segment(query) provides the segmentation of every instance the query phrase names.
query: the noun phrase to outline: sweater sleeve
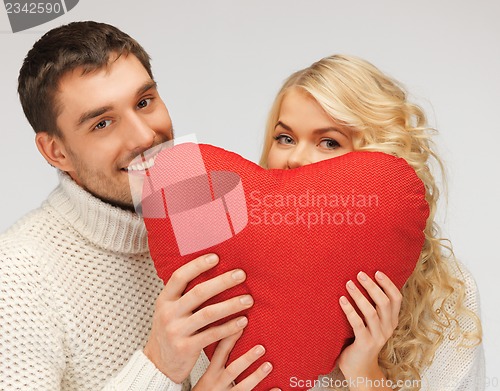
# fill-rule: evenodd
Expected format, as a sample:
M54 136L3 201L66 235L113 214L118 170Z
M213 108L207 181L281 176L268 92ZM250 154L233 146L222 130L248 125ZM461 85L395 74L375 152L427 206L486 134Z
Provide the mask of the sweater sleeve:
M442 343L436 352L433 362L422 374L422 390L429 391L437 390L446 391L479 391L485 389L485 370L484 353L482 344L464 347L460 345L460 338L454 337L449 330L445 335ZM479 317L480 315L480 304L478 288L471 274L462 263L457 263L457 265L451 265L452 271L456 276L465 282L466 290L465 306ZM470 318L458 319L462 328L465 332L473 332L475 329L475 324Z
M60 319L58 306L51 293L50 273L46 273L43 268L33 267L34 261L30 255L12 257L2 254L0 263L0 389L5 390L18 389L44 391L62 391L62 381L66 368L64 326ZM184 384L176 384L160 372L147 358L142 351L137 351L119 373L108 382L102 391L173 391L190 390L189 381Z
M137 350L129 361L119 373L112 379L108 382L102 391L174 391L189 390L188 385L179 384L175 383L158 370L155 366L144 354L141 350Z
M13 257L0 253L0 390L60 390L62 376L65 370L64 341L64 336L56 305L51 297L49 285L45 279L43 268L33 268L32 259L20 249L19 256Z
M149 359L144 354L142 350L138 350L126 365L106 386L102 391L140 391L144 390L153 391L189 391L194 387L205 372L209 364L209 360L202 350L200 356L191 372L188 380L181 384L174 383L159 371Z

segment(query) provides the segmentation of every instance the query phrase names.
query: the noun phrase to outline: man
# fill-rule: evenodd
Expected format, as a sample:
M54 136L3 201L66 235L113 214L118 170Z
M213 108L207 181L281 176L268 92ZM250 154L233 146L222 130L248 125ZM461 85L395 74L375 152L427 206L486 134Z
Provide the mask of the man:
M137 42L113 26L94 22L78 22L57 28L44 35L29 52L20 71L18 92L26 116L36 133L36 145L46 161L59 170L60 184L38 210L32 212L0 236L0 319L0 390L175 390L188 389L196 383L195 390L231 390L234 378L264 354L257 346L225 368L227 357L247 323L245 317L237 317L217 327L207 325L251 306L254 302L250 296L236 297L193 313L206 300L244 281L245 273L238 269L198 285L187 293L183 293L188 283L200 274L216 265L218 258L213 254L195 259L175 272L165 287L157 277L147 247L147 237L143 221L134 213L128 181L129 162L144 151L173 137L172 121L156 87L147 54ZM233 389L250 390L272 370L270 363L263 363L259 369ZM200 353L204 347L221 340L210 365Z

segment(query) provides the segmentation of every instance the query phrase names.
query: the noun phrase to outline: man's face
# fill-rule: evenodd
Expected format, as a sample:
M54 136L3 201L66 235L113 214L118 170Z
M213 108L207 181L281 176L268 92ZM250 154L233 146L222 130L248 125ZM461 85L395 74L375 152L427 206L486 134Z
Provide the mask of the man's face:
M130 209L133 208L129 185L127 168L132 159L151 147L172 139L173 133L171 120L167 109L159 95L154 82L138 59L132 55L123 55L107 67L81 76L81 68L64 75L60 82L56 98L61 110L56 122L64 137L58 141L65 156L64 163L60 168L67 172L79 185L99 198L114 205ZM135 169L143 169L134 164Z

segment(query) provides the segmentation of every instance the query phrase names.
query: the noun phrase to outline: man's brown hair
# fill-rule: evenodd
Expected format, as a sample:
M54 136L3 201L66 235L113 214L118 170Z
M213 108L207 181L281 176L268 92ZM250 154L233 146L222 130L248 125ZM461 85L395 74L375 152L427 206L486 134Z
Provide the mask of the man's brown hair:
M107 66L110 60L110 55L114 54L118 56L131 54L137 57L153 79L149 56L143 48L130 36L111 25L90 21L70 23L54 29L48 32L39 39L28 53L21 68L18 80L18 92L24 113L36 133L43 131L62 138L62 134L58 128L56 121L59 114L60 106L56 98L59 81L63 75L77 68L82 68L82 75Z

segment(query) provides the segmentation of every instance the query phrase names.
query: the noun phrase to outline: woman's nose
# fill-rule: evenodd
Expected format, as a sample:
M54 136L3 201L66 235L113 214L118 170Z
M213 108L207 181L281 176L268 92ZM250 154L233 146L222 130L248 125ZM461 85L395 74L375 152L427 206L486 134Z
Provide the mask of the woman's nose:
M287 166L288 169L292 169L300 167L311 163L308 153L307 149L297 146L290 154L288 157Z

